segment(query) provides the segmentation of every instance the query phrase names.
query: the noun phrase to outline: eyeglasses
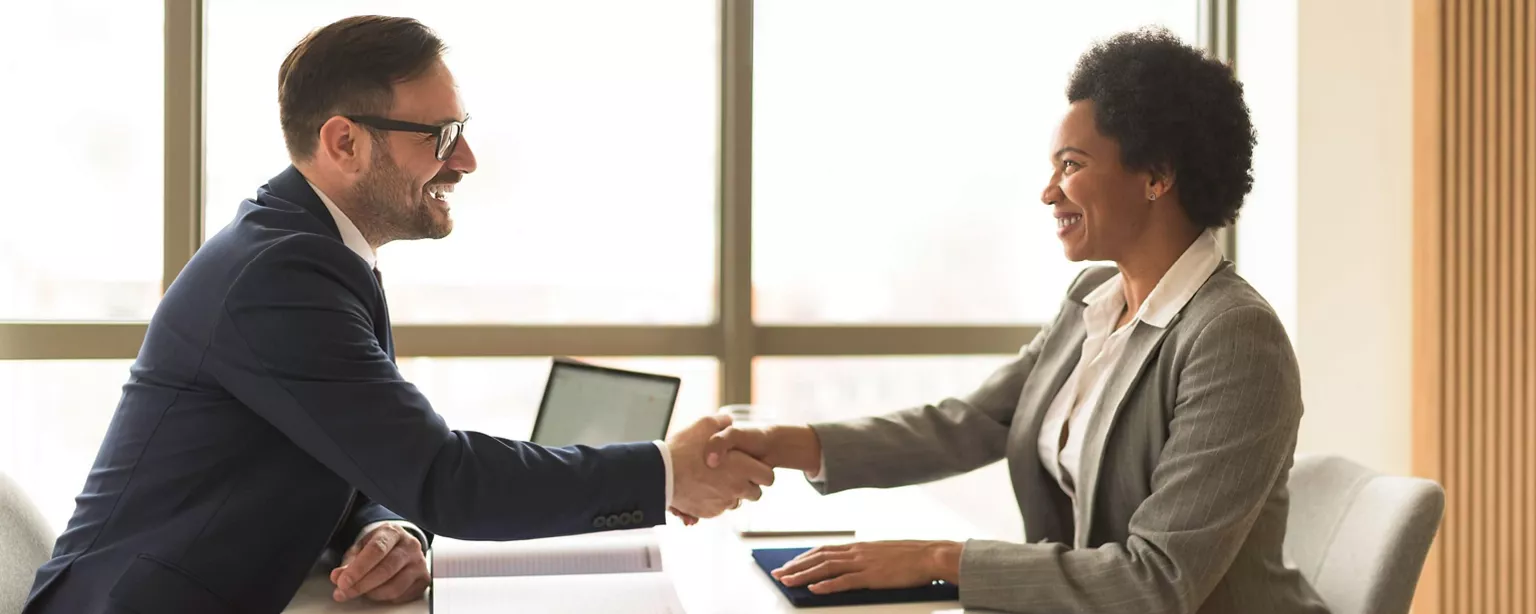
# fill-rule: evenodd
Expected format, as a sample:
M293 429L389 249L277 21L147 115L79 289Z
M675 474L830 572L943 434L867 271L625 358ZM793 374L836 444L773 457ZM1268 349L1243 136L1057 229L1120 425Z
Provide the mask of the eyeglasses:
M445 161L451 156L463 133L466 120L462 121L451 121L441 125L431 125L395 120L375 116L345 115L347 119L379 130L409 132L436 135L437 139L435 150L435 156L438 161Z

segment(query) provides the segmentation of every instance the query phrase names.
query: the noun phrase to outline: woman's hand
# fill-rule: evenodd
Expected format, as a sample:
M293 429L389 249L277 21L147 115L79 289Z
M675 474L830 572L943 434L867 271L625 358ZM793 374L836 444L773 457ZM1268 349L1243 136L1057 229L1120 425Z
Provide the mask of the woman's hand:
M819 595L857 589L903 588L926 585L937 579L957 584L963 544L947 541L882 541L818 547L803 554L773 572L773 576L789 587L809 585L809 590Z

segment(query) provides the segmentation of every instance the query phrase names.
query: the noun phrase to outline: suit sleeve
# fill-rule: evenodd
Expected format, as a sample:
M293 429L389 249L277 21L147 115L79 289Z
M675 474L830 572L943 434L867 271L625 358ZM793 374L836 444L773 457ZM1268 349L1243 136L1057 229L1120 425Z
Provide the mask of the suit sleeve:
M1131 515L1128 540L1076 551L1059 544L1023 544L982 540L968 541L961 557L961 602L968 607L1031 611L1195 613L1227 572L1293 453L1302 409L1298 369L1283 328L1273 313L1259 307L1238 307L1217 317L1196 336L1187 365L1183 365L1166 441L1151 475L1151 493Z
M359 493L352 512L332 539L330 547L340 552L344 552L360 539L374 525L381 523L395 522L417 537L424 551L429 549L433 535L422 530L409 521L385 507L369 499L365 493Z
M888 488L931 481L974 470L1004 457L1008 434L1025 379L1030 375L1049 334L1049 328L1038 333L1016 358L993 373L976 391L962 397L946 399L938 403L879 416L810 425L820 440L823 452L823 471L810 483L824 494L862 487Z
M375 335L369 302L377 303L370 275L339 243L322 238L296 234L270 246L241 272L225 300L208 366L227 390L320 462L382 506L432 533L461 539L508 540L654 525L664 520L664 468L657 447L650 442L594 447L548 448L467 431L450 430L419 390L403 379Z

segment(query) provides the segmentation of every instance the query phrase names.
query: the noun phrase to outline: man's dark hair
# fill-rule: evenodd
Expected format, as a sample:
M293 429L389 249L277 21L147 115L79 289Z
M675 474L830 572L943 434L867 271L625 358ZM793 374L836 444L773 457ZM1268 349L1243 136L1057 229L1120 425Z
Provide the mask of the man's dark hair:
M319 128L333 116L344 114L385 115L393 105L393 84L416 78L430 69L444 54L446 47L433 31L414 19L368 15L345 18L312 32L294 47L281 65L279 76L280 121L289 154L295 160L308 160L316 151Z
M1173 171L1182 207L1194 224L1213 229L1234 223L1245 196L1252 188L1252 158L1256 139L1241 85L1229 67L1184 43L1164 28L1145 28L1101 41L1080 58L1067 89L1068 102L1093 101L1097 130L1120 143L1122 165L1135 170L1164 169Z

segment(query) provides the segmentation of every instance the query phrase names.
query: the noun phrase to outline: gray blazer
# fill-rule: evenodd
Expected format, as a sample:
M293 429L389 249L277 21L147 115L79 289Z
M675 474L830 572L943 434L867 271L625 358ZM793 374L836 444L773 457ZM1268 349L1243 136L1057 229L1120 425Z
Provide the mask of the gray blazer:
M816 485L824 493L863 487L893 487L929 481L969 471L1006 457L1029 544L974 539L965 544L960 569L961 601L965 606L1018 612L1173 613L1326 613L1321 600L1299 573L1281 562L1289 501L1286 486L1302 410L1297 362L1284 329L1267 302L1224 262L1165 329L1138 321L1087 429L1078 486L1082 504L1076 509L1040 462L1036 443L1047 408L1076 365L1086 333L1082 318L1085 296L1116 273L1113 268L1089 268L1073 283L1058 315L1010 362L969 395L882 416L813 425L823 445L827 481Z

